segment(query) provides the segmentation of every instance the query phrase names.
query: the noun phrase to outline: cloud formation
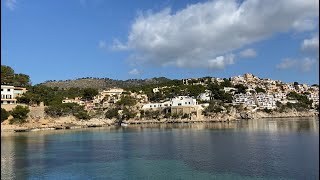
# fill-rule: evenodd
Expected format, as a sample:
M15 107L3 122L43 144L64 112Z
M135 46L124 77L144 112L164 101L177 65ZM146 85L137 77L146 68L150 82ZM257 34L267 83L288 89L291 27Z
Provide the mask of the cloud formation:
M240 57L249 58L258 56L257 55L257 54L255 50L250 48L248 49L246 49L242 51L239 53Z
M302 42L301 46L301 50L305 51L306 52L314 53L314 55L318 55L319 57L319 36L320 35L316 34L311 38L310 39L306 39Z
M140 73L141 72L137 69L135 68L128 72L130 75L139 75Z
M234 56L230 56L234 51L252 43L260 41L269 37L276 33L281 32L295 31L299 32L308 30L312 30L315 26L319 10L319 1L309 0L246 0L241 3L237 0L216 0L203 3L199 3L191 5L174 13L168 8L156 13L141 14L137 17L132 25L129 33L127 43L122 43L116 40L113 45L113 49L124 50L129 50L133 52L131 56L137 62L157 64L161 66L172 65L180 67L200 68L223 69L227 65L234 64ZM249 50L246 55L254 55Z
M294 59L286 58L288 59L284 59L281 63L276 66L277 69L283 69L281 70L288 69L298 69L304 72L309 72L312 68L318 62L314 59L309 58L305 58L298 60L300 59Z
M16 8L16 2L17 4L16 0L6 0L5 2L5 6L12 11Z

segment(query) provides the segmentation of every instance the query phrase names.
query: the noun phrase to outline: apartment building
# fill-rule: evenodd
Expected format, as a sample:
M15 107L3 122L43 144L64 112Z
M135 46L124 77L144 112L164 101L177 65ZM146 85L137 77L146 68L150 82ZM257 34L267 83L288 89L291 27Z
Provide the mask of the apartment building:
M261 108L273 109L276 108L276 102L273 95L269 94L261 93L259 93L255 95L255 99L258 106Z
M241 104L251 107L256 107L256 105L255 101L251 93L242 94L242 93L240 94L235 94L233 97L233 99L232 104L235 105L241 105Z

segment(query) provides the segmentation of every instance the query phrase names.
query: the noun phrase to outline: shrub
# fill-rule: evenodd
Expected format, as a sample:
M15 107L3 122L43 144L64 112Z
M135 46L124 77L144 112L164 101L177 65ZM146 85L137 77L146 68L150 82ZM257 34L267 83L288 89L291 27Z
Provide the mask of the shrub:
M118 111L118 109L114 108L110 109L109 108L105 114L105 117L109 119L116 118L119 116Z
M263 111L267 113L271 113L273 111L270 109L264 108Z
M91 117L88 115L86 110L84 110L84 107L79 105L75 103L63 103L61 104L56 104L45 108L45 113L49 115L49 116L56 117L71 115L74 115L76 118L81 119L88 119Z
M126 108L124 108L122 114L122 118L125 119L130 119L135 117L137 113L136 113L133 111Z
M133 106L137 103L135 99L129 96L122 96L122 97L116 104L120 106Z
M189 114L185 114L187 113L183 114L182 119L186 119L189 118Z
M9 115L10 115L9 112L8 113L5 109L1 108L1 122L2 122L7 119L8 119Z
M78 112L73 114L76 118L86 120L91 118L88 114L88 113L84 111L80 111Z
M13 118L10 122L10 124L17 123L25 123L28 116L27 115L30 111L28 107L25 107L18 105L11 111L11 116L12 114Z

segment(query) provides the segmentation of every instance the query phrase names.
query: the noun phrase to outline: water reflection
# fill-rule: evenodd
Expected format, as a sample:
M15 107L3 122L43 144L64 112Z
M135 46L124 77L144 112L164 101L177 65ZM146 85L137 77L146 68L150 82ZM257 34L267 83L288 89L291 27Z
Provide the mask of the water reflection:
M34 177L40 177L67 165L71 166L78 163L107 163L121 162L114 172L124 172L128 171L143 174L148 173L136 165L138 159L142 166L146 159L150 162L166 159L171 160L176 160L177 165L181 162L195 170L210 172L223 172L228 171L248 176L252 173L257 175L279 177L289 169L293 170L289 176L301 177L304 172L311 173L310 177L319 176L314 169L319 170L318 161L314 160L319 158L318 143L313 140L318 139L319 129L319 119L272 119L246 120L238 122L222 123L149 124L131 125L127 127L109 127L89 129L82 129L51 131L42 131L26 133L2 134L1 139L1 176L5 179L28 179ZM88 177L94 177L99 170L105 170L107 166L103 166L98 169L82 167L77 169L78 165L74 168L81 173L85 172ZM126 173L123 178L131 178ZM175 173L174 168L169 172Z
M158 129L168 130L169 129L184 129L199 130L210 129L214 130L215 129L219 129L219 130L223 129L227 130L228 129L252 131L257 131L280 132L291 132L289 131L297 132L301 131L314 132L319 132L319 119L313 118L303 118L283 119L279 119L273 118L275 119L265 119L247 120L243 120L239 122L221 122L199 123L192 123L170 124L147 124L131 125L125 129L128 131L130 130L143 131L146 129L150 130L151 128Z

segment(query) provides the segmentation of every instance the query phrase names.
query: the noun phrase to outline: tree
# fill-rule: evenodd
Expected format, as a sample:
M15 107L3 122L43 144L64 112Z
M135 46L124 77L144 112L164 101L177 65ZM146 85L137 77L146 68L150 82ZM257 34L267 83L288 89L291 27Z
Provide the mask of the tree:
M238 85L234 85L236 86L234 87L238 89L238 93L244 93L242 94L246 93L246 89L248 89L248 87L247 87L242 84L236 84Z
M79 119L89 119L90 117L88 114L86 110L84 110L84 107L79 105L75 103L61 103L59 104L54 104L49 106L45 108L45 113L49 115L49 116L56 117L71 115L72 115Z
M31 85L29 76L25 74L15 74L14 76L14 80L13 84L14 86L23 87L27 87Z
M14 71L11 67L3 65L1 65L1 84L6 84L11 85L13 83L14 75Z
M29 76L25 74L15 74L13 69L11 67L3 65L1 65L1 84L5 84L10 85L22 87L29 87L31 84Z
M116 104L120 106L133 106L137 103L135 99L129 96L122 96L121 98Z
M230 80L229 80L225 78L222 80L224 80L220 85L223 87L233 87L233 86Z
M299 85L299 83L298 82L294 82L294 86Z
M119 116L118 111L118 109L114 108L110 109L109 108L105 114L105 117L109 119L116 118Z
M193 97L197 97L202 93L204 93L206 88L202 85L189 85L191 86L187 86L187 91L189 95L189 96Z
M17 105L11 112L11 114L13 117L12 121L10 122L11 124L14 123L25 123L28 116L27 115L30 111L28 107L24 107L20 105Z
M255 89L256 93L263 92L261 93L266 93L265 89L258 87Z
M88 99L88 100L92 100L94 96L98 95L98 90L97 89L89 88L85 88L83 91L82 97Z
M127 119L127 120L135 117L137 113L136 113L133 111L127 108L124 108L122 112L122 117L123 119Z
M9 115L10 115L9 112L8 113L5 109L1 108L1 122L2 122L7 119L8 119Z

